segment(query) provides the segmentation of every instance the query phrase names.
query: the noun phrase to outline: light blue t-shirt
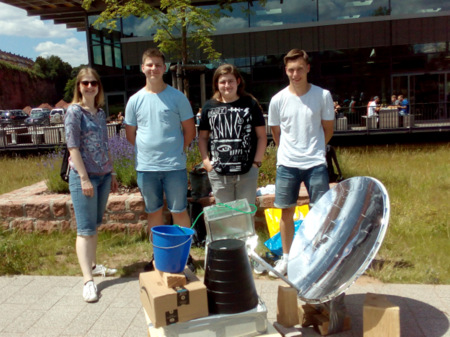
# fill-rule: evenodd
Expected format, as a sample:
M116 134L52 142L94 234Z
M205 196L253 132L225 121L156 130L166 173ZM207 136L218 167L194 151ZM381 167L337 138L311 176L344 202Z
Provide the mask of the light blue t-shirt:
M139 91L130 98L127 104L124 122L128 125L137 127L136 141L135 145L136 157L136 171L168 171L186 169L186 155L183 148L184 139L181 122L194 117L190 103L184 94L168 85L167 88L158 94L150 93L144 88Z

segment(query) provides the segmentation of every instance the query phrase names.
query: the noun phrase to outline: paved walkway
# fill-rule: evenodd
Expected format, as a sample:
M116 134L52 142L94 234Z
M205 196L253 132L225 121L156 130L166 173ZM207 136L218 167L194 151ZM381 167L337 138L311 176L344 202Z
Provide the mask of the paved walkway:
M146 322L139 298L139 286L137 278L95 278L102 297L96 304L86 304L82 298L82 277L11 276L13 277L0 277L0 337L37 336L64 336L71 337L80 336L111 337L118 336L143 337L147 336ZM450 337L449 321L450 313L450 285L413 285L385 284L367 281L362 278L350 287L346 293L346 306L352 321L352 329L348 332L332 335L339 337L362 336L362 308L365 294L369 292L387 295L389 300L400 307L401 317L401 332L403 337ZM258 294L266 304L269 322L273 323L276 318L276 302L278 285L285 282L277 280L265 280L255 279ZM311 328L302 329L303 336L320 336Z

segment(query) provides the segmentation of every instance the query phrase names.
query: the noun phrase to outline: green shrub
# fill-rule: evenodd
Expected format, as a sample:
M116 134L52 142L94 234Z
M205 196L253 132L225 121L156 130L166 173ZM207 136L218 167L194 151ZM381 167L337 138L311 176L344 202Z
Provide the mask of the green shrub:
M187 172L191 172L196 165L202 162L202 160L200 152L198 146L197 141L194 141L189 147L186 153L187 155L187 160L186 164Z
M271 143L266 149L260 170L259 169L258 186L261 187L266 186L270 184L275 184L276 170L277 152L277 148Z
M28 266L33 265L32 260L33 260L32 255L35 251L27 249L23 246L23 242L18 238L18 235L13 234L5 236L3 230L0 234L0 256L3 256L0 260L0 275L12 275L25 274L29 271Z
M69 188L67 183L63 181L60 175L60 171L62 162L63 154L62 148L58 148L53 152L47 154L46 157L42 163L43 168L42 172L45 180L46 185L49 191L53 193L69 193Z

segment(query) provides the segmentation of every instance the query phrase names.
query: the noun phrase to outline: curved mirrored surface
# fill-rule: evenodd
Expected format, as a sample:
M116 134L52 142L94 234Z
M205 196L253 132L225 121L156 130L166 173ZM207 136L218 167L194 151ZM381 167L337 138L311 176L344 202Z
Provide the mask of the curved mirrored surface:
M378 251L385 235L389 218L389 199L386 189L378 180L368 177L354 177L341 182L323 196L308 213L294 238L288 264L288 278L297 288L301 299L311 303L322 303L330 300L344 292L366 269Z

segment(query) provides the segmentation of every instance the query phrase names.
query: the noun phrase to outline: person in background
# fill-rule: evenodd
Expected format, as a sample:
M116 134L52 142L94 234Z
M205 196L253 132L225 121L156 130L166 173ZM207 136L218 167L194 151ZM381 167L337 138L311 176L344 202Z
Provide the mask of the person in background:
M378 116L378 113L380 109L379 104L379 98L380 97L376 96L370 101L369 102L367 108L367 117Z
M77 75L73 100L65 115L64 122L67 147L70 153L69 162L70 167L69 180L69 187L76 220L77 228L76 250L84 281L83 297L86 302L94 302L98 300L97 288L92 276L101 275L112 275L116 273L117 269L111 269L96 263L96 252L98 237L98 228L101 224L110 192L116 192L118 187L108 146L108 137L105 113L101 107L104 103L104 92L99 76L93 68L82 68Z
M349 104L348 113L349 114L355 114L356 112L356 101L355 96L351 96L351 100Z
M199 108L197 113L196 116L196 125L199 125L200 124L202 109L203 108Z
M275 271L286 276L289 253L294 235L294 215L301 183L305 183L309 195L311 208L329 189L329 181L326 160L326 146L333 134L334 110L332 97L329 91L309 83L307 77L310 70L308 55L304 50L293 49L284 57L285 71L289 79L289 85L276 94L270 101L269 110L269 124L271 128L274 142L278 146L277 159L276 185L274 207L282 209L280 229L283 253L283 257L276 262ZM268 276L279 277L272 270Z
M196 135L194 116L190 103L184 94L164 82L163 77L166 70L165 55L157 49L151 48L143 52L141 69L146 78L146 85L129 99L126 108L124 121L127 140L135 146L136 156L135 166L137 173L137 182L145 204L145 210L148 215L148 227L149 235L152 227L166 224L163 216L164 196L173 219L173 223L180 226L190 227L191 223L187 208L187 198L188 182L186 168L186 150ZM150 270L154 267L150 261L143 269Z
M123 113L124 112L120 111L117 116L116 122L117 121L116 129L116 133L119 134L121 129L123 125L124 115L123 117Z
M390 105L394 107L397 107L398 106L398 102L399 102L396 95L394 93L391 97L391 101Z
M216 203L223 203L246 198L249 204L255 204L258 174L267 144L265 125L262 109L256 99L245 91L245 85L244 80L236 67L230 64L223 64L217 68L213 76L213 97L203 106L199 130L199 148L204 166L207 171ZM208 151L208 142L211 135L211 160Z
M402 95L399 95L398 98L398 112L400 116L405 116L409 114L409 103L407 99Z
M342 108L338 101L334 101L333 104L334 102L335 119L344 117L344 115L342 111Z
M118 114L117 119L117 121L121 124L123 122L124 118L122 111L121 110Z

